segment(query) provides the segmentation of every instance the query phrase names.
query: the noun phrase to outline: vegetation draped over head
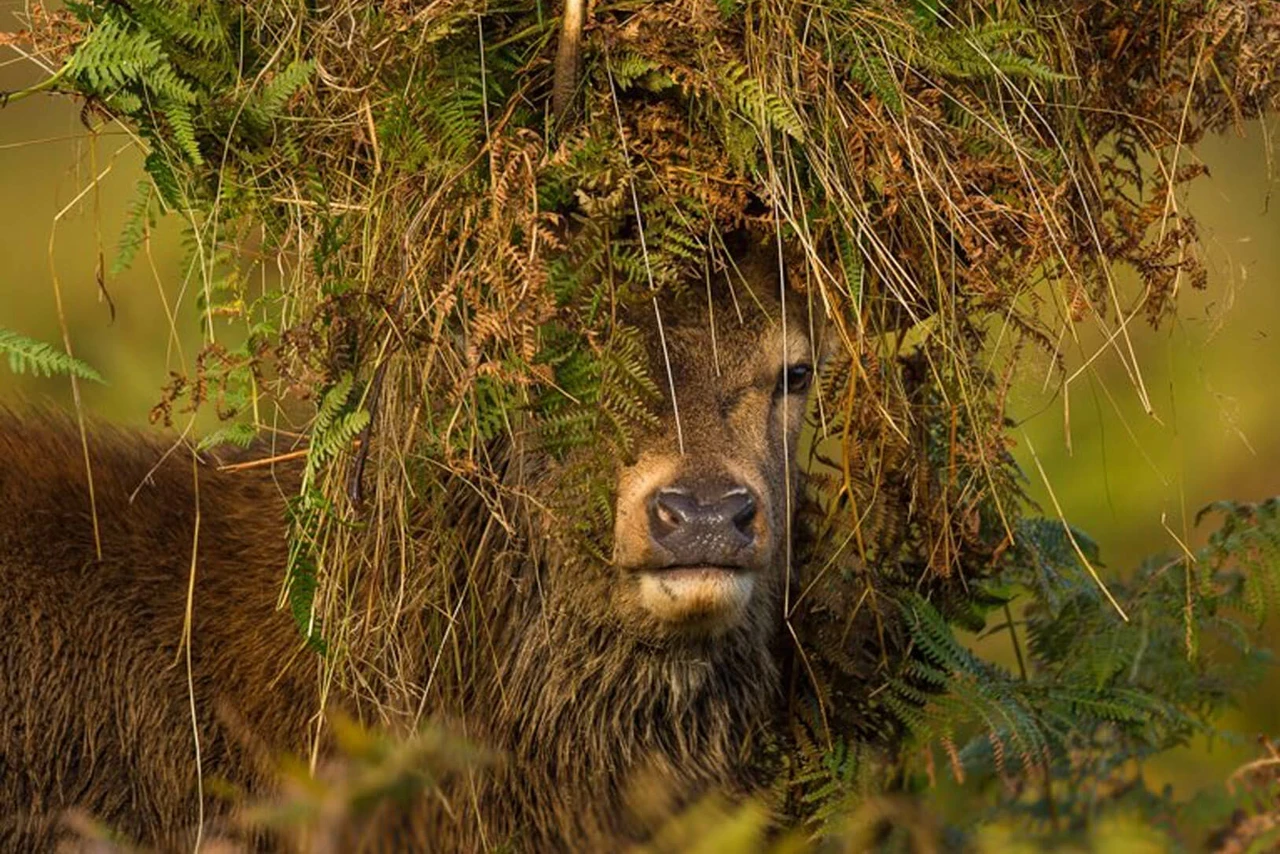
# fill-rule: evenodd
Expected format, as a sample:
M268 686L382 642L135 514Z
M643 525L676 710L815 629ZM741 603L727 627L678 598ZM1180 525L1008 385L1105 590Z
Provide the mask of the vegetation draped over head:
M842 351L821 386L808 525L827 546L806 552L792 635L814 690L796 709L801 787L823 804L861 785L857 752L845 739L877 730L912 734L930 776L936 748L960 777L980 766L1007 780L1073 772L1071 747L1113 726L1130 739L1116 757L1162 749L1210 719L1217 705L1170 694L1204 679L1192 640L1229 591L1210 572L1166 593L1204 604L1166 617L1168 637L1185 639L1184 674L1128 680L1122 642L1103 663L1061 627L1093 620L1106 633L1153 588L1098 589L1084 535L1027 516L1008 453L1005 397L1020 350L1041 347L1055 360L1085 325L1096 326L1147 399L1126 333L1132 319L1165 320L1181 288L1205 286L1194 221L1179 206L1177 190L1201 171L1183 152L1203 135L1276 106L1280 9L1265 0L1006 2L958 0L732 0L595 4L584 34L582 82L564 116L549 115L557 10L539 2L254 2L87 0L54 14L32 6L29 32L6 38L49 66L44 88L83 96L87 123L116 119L138 138L146 163L112 269L129 266L161 214L182 218L207 342L190 376L175 376L154 413L158 419L211 402L228 424L206 441L247 443L275 423L263 404L270 395L315 401L303 494L294 502L295 541L287 592L301 626L337 660L393 667L417 659L396 620L406 604L396 572L416 577L409 542L427 537L436 553L466 557L481 548L485 524L421 530L457 480L472 485L480 511L501 512L500 438L529 435L554 456L585 447L625 448L657 391L635 336L613 309L720 275L730 232L775 242L807 311L830 317ZM1004 608L1016 587L1030 597L1029 658L1018 677L977 661L953 639L951 622L974 626ZM596 550L609 510L608 485L589 464L568 479L582 507L564 518ZM346 602L351 573L384 574L381 603ZM1142 287L1123 293L1112 274L1118 264L1136 269ZM248 330L240 344L224 342L224 316ZM1092 671L1068 674L1083 655Z

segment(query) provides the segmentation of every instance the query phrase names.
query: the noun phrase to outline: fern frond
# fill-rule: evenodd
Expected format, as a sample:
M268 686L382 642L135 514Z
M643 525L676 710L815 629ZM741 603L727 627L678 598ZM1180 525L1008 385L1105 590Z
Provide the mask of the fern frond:
M351 410L355 382L351 373L345 373L325 394L311 428L307 467L308 472L316 472L340 452L350 447L353 440L370 424L370 413L366 410Z
M205 162L198 146L191 108L186 104L175 101L164 102L161 111L167 120L175 141L180 149L190 160L194 165L201 165Z
M0 353L7 355L10 368L16 374L30 373L40 376L69 375L104 384L104 379L96 370L86 363L52 347L47 344L0 327Z
M731 101L746 118L762 128L769 127L783 132L798 141L804 141L806 135L804 122L789 102L779 94L766 91L760 80L754 77L746 67L737 62L729 62L719 72L718 80Z
M275 76L263 87L256 100L256 106L266 120L274 119L282 113L288 101L309 82L315 69L315 62L308 60L295 60Z
M236 423L221 428L203 437L198 445L198 450L202 451L209 450L225 444L230 444L247 449L257 437L258 431L252 424L244 423Z
M110 273L114 276L128 269L147 238L150 230L155 224L155 192L150 181L145 179L137 182L134 197L127 209L126 219L117 243L116 255L111 264Z

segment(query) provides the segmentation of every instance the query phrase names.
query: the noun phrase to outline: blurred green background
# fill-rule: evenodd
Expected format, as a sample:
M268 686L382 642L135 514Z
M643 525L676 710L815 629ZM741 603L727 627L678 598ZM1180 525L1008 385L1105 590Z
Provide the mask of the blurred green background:
M1243 134L1209 139L1182 158L1203 160L1212 173L1182 194L1181 203L1198 218L1211 275L1207 291L1182 293L1178 320L1152 331L1140 314L1127 328L1154 414L1145 412L1133 378L1109 348L1093 359L1103 339L1082 323L1080 341L1062 349L1069 373L1089 363L1064 393L1050 355L1028 349L1019 360L1019 379L1010 399L1019 459L1030 479L1030 492L1051 515L1050 487L1067 518L1097 539L1110 572L1123 572L1151 552L1180 551L1179 540L1194 548L1205 536L1192 525L1196 510L1216 499L1258 500L1280 492L1280 433L1275 432L1280 356L1280 218L1270 200L1279 183L1267 149L1276 129L1254 124ZM62 336L55 304L55 287L61 293L74 352L108 378L108 385L81 384L86 409L107 419L143 425L169 374L189 361L200 344L199 312L181 266L177 216L170 216L128 273L98 281L97 271L109 268L125 211L141 173L139 152L125 132L111 127L91 138L72 101L42 95L12 103L0 113L0 326L60 346ZM1254 751L1251 733L1280 734L1280 680L1274 679L1227 723L1243 735L1238 744L1199 744L1150 768L1151 775L1184 791L1216 786ZM50 401L66 407L71 400L69 380L15 376L0 366L0 401ZM11 52L0 55L0 90L17 90L42 78L35 64ZM17 28L18 2L0 0L0 31ZM1123 304L1132 305L1139 292L1133 276L1117 270ZM1046 475L1041 479L1029 448L1033 446Z
M1155 553L1179 554L1203 545L1215 521L1196 529L1195 514L1215 499L1258 501L1280 493L1280 287L1280 214L1271 196L1280 186L1274 160L1277 122L1243 127L1243 133L1209 137L1180 161L1205 163L1210 172L1179 194L1180 207L1198 220L1209 277L1207 289L1182 291L1176 320L1153 330L1140 312L1127 328L1152 412L1146 413L1135 380L1097 329L1080 328L1081 343L1063 346L1068 375L1089 364L1064 390L1047 354L1026 351L1008 411L1017 420L1015 453L1030 482L1029 491L1047 515L1055 515L1054 496L1067 520L1098 540L1108 573L1126 573ZM1256 734L1280 734L1280 673L1271 672L1258 693L1223 723L1241 735L1237 743L1200 744L1161 758L1148 769L1153 782L1168 782L1181 794L1220 786L1230 772L1257 754ZM1123 306L1135 305L1142 289L1131 270L1114 270ZM1266 629L1272 649L1280 649L1280 628L1274 614Z

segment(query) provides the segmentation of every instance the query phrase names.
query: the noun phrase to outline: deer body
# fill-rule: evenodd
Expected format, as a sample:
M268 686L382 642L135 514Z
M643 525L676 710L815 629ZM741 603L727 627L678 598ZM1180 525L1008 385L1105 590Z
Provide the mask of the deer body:
M650 357L670 360L679 412L669 399L658 409L660 425L639 439L633 459L618 463L612 559L605 565L552 546L507 544L524 556L513 570L478 575L478 601L496 603L485 625L495 627L456 704L442 703L441 716L467 715L467 734L502 757L495 768L445 783L400 820L367 827L359 845L382 850L565 850L642 838L651 828L628 807L627 792L636 779L656 780L677 806L711 790L742 792L756 783L751 758L778 700L778 635L792 500L798 484L793 456L813 360L803 321L784 327L766 311L753 320L728 322L713 343L703 323L666 330L666 351ZM268 468L224 472L164 440L98 426L88 432L97 512L97 542L78 430L68 419L0 412L0 619L9 640L0 648L0 850L51 850L63 833L63 813L75 807L125 835L160 850L190 850L201 814L210 833L227 824L225 803L198 789L197 752L204 779L223 778L256 795L271 793L274 758L285 752L302 755L317 729L319 661L278 599L288 552L285 499L297 489L293 474ZM527 509L534 531L564 524L546 511ZM556 466L538 468L543 485L555 483Z
M287 548L281 491L268 472L234 477L202 465L198 498L190 456L176 455L154 468L169 446L134 434L96 428L90 441L102 555L98 558L79 434L67 419L3 414L0 418L0 502L5 520L0 526L0 614L7 638L0 653L0 849L52 851L65 809L76 806L127 833L175 849L187 841L199 812L195 758L195 729L198 725L203 772L253 784L271 773L269 761L243 749L215 709L228 702L270 743L299 752L306 740L308 717L315 712L315 665L279 666L282 658L302 652L291 616L275 608ZM188 686L183 637L193 560L195 564L190 653L194 684Z

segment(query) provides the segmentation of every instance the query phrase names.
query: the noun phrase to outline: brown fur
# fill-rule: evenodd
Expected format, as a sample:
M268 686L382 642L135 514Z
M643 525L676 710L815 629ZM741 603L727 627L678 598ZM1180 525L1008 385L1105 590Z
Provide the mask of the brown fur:
M641 837L650 830L627 803L628 788L641 779L657 780L672 805L713 789L739 792L755 784L751 759L779 699L776 647L786 573L788 510L798 482L793 456L805 397L775 393L785 345L766 278L764 309L745 288L717 304L715 358L706 320L665 328L684 443L680 454L671 400L629 464L619 463L614 559L603 565L536 533L557 523L553 509L523 510L536 536L506 544L514 565L478 574L479 599L498 603L489 618L491 654L480 655L455 701L436 703L439 714L466 719L467 733L505 756L499 767L446 783L440 796L414 808L399 828L381 827L368 847L388 849L482 850L510 843L522 851L579 848ZM318 705L316 664L288 613L275 608L287 551L284 500L296 487L288 474L263 469L224 473L159 439L97 426L89 432L103 557L96 556L79 436L65 418L0 413L0 614L9 639L0 651L0 850L49 850L59 836L62 812L73 806L163 851L190 847L198 811L191 703L195 706L205 778L222 777L261 794L271 791L268 754L305 749ZM756 538L739 571L755 581L741 608L717 610L715 596L666 601L637 581L656 560L644 507L656 485L702 482L726 477L758 494L760 509L750 526ZM181 648L198 508L190 685ZM793 321L786 339L787 363L811 361L804 321ZM543 487L554 483L559 467L546 460L532 464ZM206 820L221 821L226 808L206 793ZM228 709L266 750L248 744L223 711ZM654 376L665 386L665 362L653 336Z
M282 490L268 474L229 475L201 465L198 500L190 457L181 452L157 466L169 444L100 427L90 435L103 559L97 560L79 437L66 419L0 414L0 587L0 620L6 635L0 660L0 850L51 851L62 811L73 805L167 850L184 846L197 813L193 730L184 662L180 656L197 503L200 515L191 651L204 772L254 784L270 771L229 732L214 710L219 698L231 698L244 719L256 723L278 746L298 750L305 743L306 721L296 711L314 703L315 670L301 655L286 669L280 661L301 652L299 633L288 614L274 608L286 554Z

